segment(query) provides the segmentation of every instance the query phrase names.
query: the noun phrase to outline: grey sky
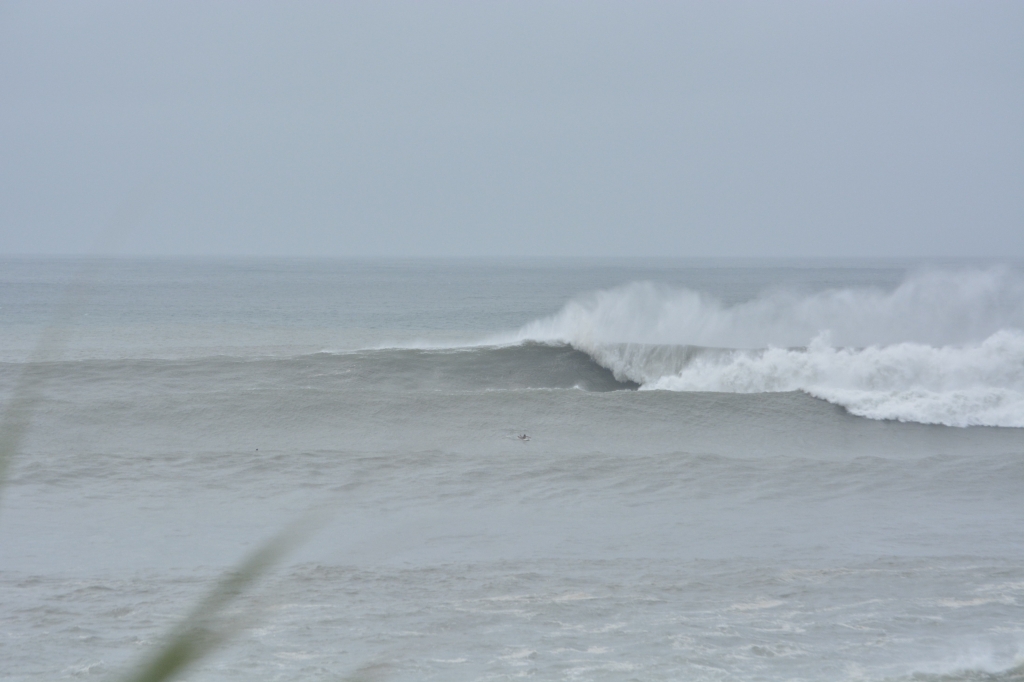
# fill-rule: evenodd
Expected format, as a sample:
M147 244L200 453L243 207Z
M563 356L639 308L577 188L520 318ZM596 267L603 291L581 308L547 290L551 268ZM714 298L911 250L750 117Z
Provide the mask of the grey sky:
M274 3L204 2L0 2L0 254L110 251L133 254L344 255L1024 256L1024 2L446 2ZM99 236L128 211L133 226L105 245Z

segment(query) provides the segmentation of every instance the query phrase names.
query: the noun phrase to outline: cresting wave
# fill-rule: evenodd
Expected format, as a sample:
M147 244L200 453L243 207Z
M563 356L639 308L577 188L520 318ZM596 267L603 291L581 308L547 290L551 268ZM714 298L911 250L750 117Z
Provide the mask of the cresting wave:
M804 295L790 291L769 291L752 300L729 306L698 292L637 282L570 301L558 314L529 323L512 336L495 341L506 343L565 343L587 353L622 381L633 381L650 390L737 392L742 393L801 391L839 405L858 416L945 425L1024 427L1024 277L1011 269L1001 268L979 271L935 271L913 274L892 292L875 289L839 289Z

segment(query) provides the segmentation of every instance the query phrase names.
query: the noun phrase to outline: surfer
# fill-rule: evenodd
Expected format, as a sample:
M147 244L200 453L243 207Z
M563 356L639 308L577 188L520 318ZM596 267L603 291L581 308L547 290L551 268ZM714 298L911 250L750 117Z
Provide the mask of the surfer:
M518 435L517 438L522 441L526 441L530 440L530 437L526 434L525 433Z

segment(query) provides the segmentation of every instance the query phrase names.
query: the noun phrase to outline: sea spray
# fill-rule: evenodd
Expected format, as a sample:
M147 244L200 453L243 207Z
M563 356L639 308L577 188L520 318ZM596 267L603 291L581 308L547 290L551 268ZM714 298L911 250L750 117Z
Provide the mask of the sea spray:
M557 314L530 322L505 340L563 341L580 347L613 343L685 345L728 348L803 347L822 332L828 330L834 343L841 346L863 347L912 341L933 345L956 344L982 340L1003 329L1024 329L1024 275L1003 267L983 270L925 271L912 274L891 292L878 287L842 288L806 293L788 288L770 288L751 300L727 306L714 295L686 288L674 288L650 282L635 282L581 296L567 303Z

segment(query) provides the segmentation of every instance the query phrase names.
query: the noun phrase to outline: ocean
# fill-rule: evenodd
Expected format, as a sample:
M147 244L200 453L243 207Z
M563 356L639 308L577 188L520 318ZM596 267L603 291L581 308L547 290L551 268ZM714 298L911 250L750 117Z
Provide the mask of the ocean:
M0 491L0 677L6 680L115 679L135 666L222 576L250 552L313 510L319 524L256 586L230 607L238 632L184 675L187 680L411 680L1024 681L1024 268L1015 263L877 261L565 260L10 259L0 260L0 391L5 402L26 376L41 389L30 429Z

